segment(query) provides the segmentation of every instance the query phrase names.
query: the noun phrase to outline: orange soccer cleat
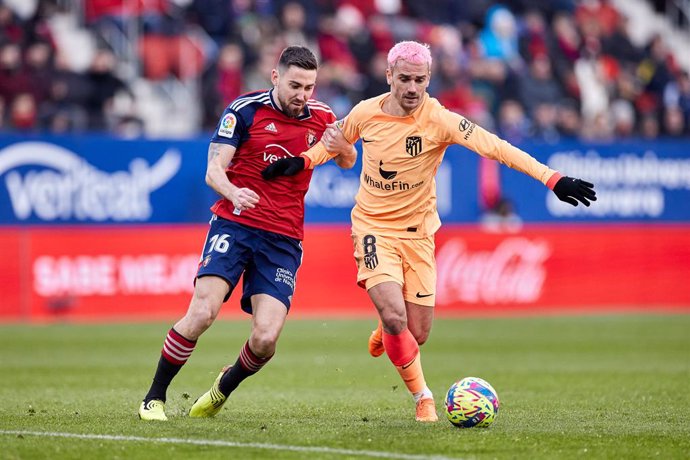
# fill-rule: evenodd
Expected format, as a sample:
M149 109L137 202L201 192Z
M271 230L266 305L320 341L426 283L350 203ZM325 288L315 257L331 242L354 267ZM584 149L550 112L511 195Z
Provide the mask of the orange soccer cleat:
M422 422L434 422L438 421L438 416L436 412L435 404L433 398L426 398L418 400L416 407L416 420Z
M378 357L382 355L385 351L383 343L382 332L382 324L380 320L377 327L371 334L368 341L368 346L369 352L372 357Z

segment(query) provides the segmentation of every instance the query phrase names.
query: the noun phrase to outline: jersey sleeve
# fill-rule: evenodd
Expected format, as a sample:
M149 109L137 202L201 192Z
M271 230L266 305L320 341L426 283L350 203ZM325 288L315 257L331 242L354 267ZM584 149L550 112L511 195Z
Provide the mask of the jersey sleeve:
M321 141L319 141L315 146L304 152L300 155L309 158L307 169L313 169L314 167L325 163L335 156L329 153Z
M361 127L369 112L370 111L365 104L366 101L357 103L346 117L336 123L342 132L345 138L349 143L354 144L360 139Z
M237 148L241 140L245 136L248 128L245 123L240 114L236 112L228 107L221 116L210 142L232 145Z
M355 121L357 116L357 109L359 105L354 107L350 113L343 119L336 121L336 127L341 130L345 138L350 144L354 144L359 138L359 131L358 126ZM325 163L336 155L328 152L322 142L319 142L307 151L301 154L309 158L309 164L308 168L312 169L314 167Z
M545 184L556 172L538 161L532 156L460 115L441 107L436 113L437 118L436 123L441 129L443 137L448 139L449 143L462 145L484 157L497 161L511 168L524 173Z

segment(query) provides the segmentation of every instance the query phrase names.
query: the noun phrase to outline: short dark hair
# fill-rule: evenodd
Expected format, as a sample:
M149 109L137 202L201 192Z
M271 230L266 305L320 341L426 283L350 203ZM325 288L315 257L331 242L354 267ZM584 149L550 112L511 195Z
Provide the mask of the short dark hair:
M305 47L301 46L289 46L283 50L280 56L278 64L286 68L294 66L307 70L318 70L318 64L315 56L312 51Z

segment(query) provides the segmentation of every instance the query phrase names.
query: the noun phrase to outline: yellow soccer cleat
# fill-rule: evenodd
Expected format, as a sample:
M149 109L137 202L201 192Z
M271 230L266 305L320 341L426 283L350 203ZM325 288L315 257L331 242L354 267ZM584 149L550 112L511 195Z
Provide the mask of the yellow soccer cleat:
M210 390L205 393L196 400L190 409L189 416L196 418L206 418L215 416L221 409L227 399L227 397L220 392L219 385L220 381L225 372L232 366L228 366L223 368L214 382Z
M416 407L416 420L422 422L434 422L438 421L438 416L436 412L435 404L433 398L426 398L418 400Z
M382 323L379 321L377 328L370 335L368 343L368 347L370 355L374 357L378 357L382 355L385 351L383 343L382 334Z
M149 401L146 403L142 401L138 413L140 419L147 421L166 421L168 420L164 410L165 408L165 403L160 400L155 399Z

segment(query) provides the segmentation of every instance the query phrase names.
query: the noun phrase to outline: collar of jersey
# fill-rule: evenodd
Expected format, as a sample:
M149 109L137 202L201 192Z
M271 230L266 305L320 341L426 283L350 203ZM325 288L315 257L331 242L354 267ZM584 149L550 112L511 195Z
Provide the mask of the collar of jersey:
M269 90L269 94L271 105L273 108L287 117L284 113L278 106L274 99L273 94L274 89L270 89L272 90ZM311 117L310 111L307 103L304 107L304 113L295 119L299 120L303 120Z

